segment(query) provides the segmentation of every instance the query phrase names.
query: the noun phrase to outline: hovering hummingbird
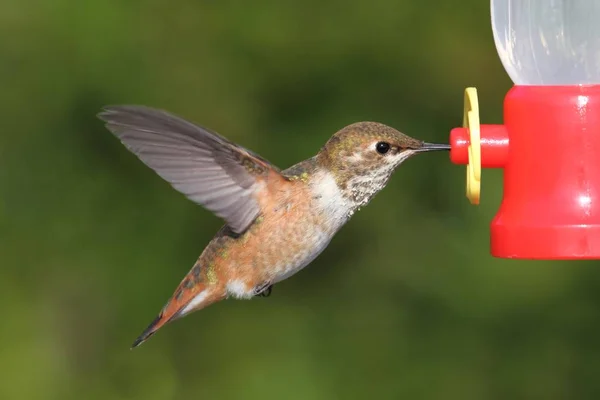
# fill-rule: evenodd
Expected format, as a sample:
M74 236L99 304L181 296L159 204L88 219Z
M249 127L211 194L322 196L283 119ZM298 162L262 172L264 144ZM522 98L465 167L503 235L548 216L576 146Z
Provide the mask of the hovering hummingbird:
M365 206L387 183L392 174L402 162L417 153L450 149L449 145L427 143L410 137L386 125L373 122L360 122L347 126L333 135L316 155L282 171L263 158L211 131L164 111L140 106L110 106L98 115L126 147L178 191L224 220L226 224L215 235L158 315L131 346L135 348L166 324L228 297L246 299L270 293L272 286L296 273L313 261L328 245L333 237L360 207Z

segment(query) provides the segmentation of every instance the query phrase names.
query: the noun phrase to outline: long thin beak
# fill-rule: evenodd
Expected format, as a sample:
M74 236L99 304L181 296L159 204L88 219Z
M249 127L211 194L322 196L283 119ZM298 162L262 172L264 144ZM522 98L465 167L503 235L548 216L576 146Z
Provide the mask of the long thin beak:
M418 152L438 151L447 150L445 151L451 150L451 146L448 144L439 144L423 142L421 147L420 147L415 151Z

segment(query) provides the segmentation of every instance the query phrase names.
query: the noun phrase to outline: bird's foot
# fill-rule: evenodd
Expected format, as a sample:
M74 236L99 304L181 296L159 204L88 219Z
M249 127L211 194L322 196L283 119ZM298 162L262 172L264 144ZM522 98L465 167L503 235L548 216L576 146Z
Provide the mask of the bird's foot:
M269 286L258 295L261 297L269 297L271 295L273 286L271 285Z
M255 291L255 296L265 297L269 297L272 291L272 287L273 285L267 283L255 288L254 293Z

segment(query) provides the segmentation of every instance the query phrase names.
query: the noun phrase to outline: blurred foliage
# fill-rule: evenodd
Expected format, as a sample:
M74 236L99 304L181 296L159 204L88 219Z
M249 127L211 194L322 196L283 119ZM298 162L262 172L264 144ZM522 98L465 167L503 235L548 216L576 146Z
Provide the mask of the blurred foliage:
M271 298L219 303L166 327L140 348L129 352L129 344L156 314L222 222L184 198L128 152L94 116L104 104L136 103L163 108L212 128L284 168L315 153L334 131L359 119L384 122L425 141L446 141L450 129L461 124L463 91L469 85L479 89L483 122L500 123L503 97L511 85L497 57L491 33L488 2L472 0L370 1L239 1L5 0L0 8L0 120L0 299L4 305L0 336L0 399L398 399L598 399L600 358L599 330L600 268L595 262L539 262L493 259L488 252L489 224L501 200L501 171L484 171L482 206L472 207L464 196L464 168L452 165L442 153L420 156L407 162L380 195L339 233L330 246L310 267L274 288Z

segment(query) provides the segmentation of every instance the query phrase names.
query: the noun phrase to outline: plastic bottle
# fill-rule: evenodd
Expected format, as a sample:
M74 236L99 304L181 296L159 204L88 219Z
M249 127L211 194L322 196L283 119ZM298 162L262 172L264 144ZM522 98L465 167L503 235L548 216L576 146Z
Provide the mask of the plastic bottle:
M491 14L493 34L498 53L506 71L516 85L557 85L596 84L600 83L600 0L491 0Z

